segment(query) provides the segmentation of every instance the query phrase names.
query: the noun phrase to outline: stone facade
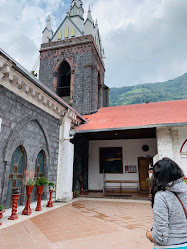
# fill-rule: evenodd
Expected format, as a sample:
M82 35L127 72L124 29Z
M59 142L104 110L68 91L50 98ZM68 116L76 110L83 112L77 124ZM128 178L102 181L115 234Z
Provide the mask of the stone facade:
M103 99L102 97L103 102L102 106L104 107L108 107L109 105L109 93L110 89L106 86L104 86L103 91Z
M23 185L27 173L32 173L32 176L27 175L27 179L32 177L35 172L35 179L45 175L48 181L54 182L55 186L55 190L52 197L58 200L67 200L72 198L73 157L73 153L74 147L70 140L69 132L72 127L86 121L84 118L58 96L27 71L7 54L0 49L0 204L6 202L6 207L10 207L11 195L12 190L18 187L22 189L22 194L19 205L25 203L25 188ZM44 199L48 198L48 192L46 187L43 197ZM35 199L33 194L32 201Z
M58 157L58 152L59 144L58 146L59 128L59 120L32 104L26 101L12 92L8 90L2 86L0 86L0 115L2 118L2 129L0 133L0 194L1 202L4 203L6 198L7 190L11 159L12 155L17 147L20 146L24 149L26 161L25 170L35 171L35 165L37 156L40 151L43 150L45 154L45 159L44 174L48 180L54 182L56 186L56 181Z
M97 111L98 108L103 107L103 100L104 90L104 80L105 68L101 57L96 47L95 48L94 40L92 35L87 35L89 36L84 36L60 41L42 44L40 54L40 69L39 76L40 80L48 86L52 90L56 93L58 82L58 71L59 67L63 61L67 61L71 68L71 78L70 103L75 110L82 114L89 114ZM104 106L108 106L105 102Z

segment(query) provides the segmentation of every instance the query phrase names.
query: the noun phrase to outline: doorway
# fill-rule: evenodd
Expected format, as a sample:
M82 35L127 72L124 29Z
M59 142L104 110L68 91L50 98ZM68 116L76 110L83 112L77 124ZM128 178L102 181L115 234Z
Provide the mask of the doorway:
M141 191L147 191L149 190L149 186L146 181L146 180L149 176L148 172L149 170L149 164L152 163L153 163L153 158L148 158L141 157L139 158L138 159L139 178L140 190Z

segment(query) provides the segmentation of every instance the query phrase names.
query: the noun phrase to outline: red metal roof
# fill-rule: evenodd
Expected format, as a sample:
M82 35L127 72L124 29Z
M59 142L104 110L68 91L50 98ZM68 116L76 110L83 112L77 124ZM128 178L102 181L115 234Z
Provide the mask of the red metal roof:
M87 119L87 123L81 125L75 128L75 131L89 131L87 132L99 130L122 129L122 128L126 129L141 128L163 126L181 124L187 124L187 100L178 100L176 101L171 101L151 103L128 105L111 107L107 107L99 109L97 113L89 115L85 115L84 118Z

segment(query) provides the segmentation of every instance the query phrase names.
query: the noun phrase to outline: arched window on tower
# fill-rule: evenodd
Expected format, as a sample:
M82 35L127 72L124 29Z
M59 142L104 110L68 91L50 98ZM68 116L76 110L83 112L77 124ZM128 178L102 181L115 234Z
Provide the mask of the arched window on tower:
M57 95L62 98L68 103L70 103L70 91L71 73L71 69L69 64L65 61L63 61L60 66L58 72L58 82L57 91Z

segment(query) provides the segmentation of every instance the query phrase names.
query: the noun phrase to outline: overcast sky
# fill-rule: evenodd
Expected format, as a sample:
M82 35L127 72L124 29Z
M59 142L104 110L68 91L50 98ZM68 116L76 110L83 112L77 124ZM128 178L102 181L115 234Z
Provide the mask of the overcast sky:
M87 13L88 5L91 4L93 20L98 19L99 27L106 57L105 61L106 69L105 83L110 87L117 87L137 84L142 83L162 81L172 79L187 72L187 0L83 0L83 6L85 10L85 16ZM71 0L0 0L0 47L27 69L31 71L39 55L39 51L42 37L42 32L46 24L46 19L49 14L51 15L53 30L55 31L57 27L61 23L65 16L66 9L70 4Z

